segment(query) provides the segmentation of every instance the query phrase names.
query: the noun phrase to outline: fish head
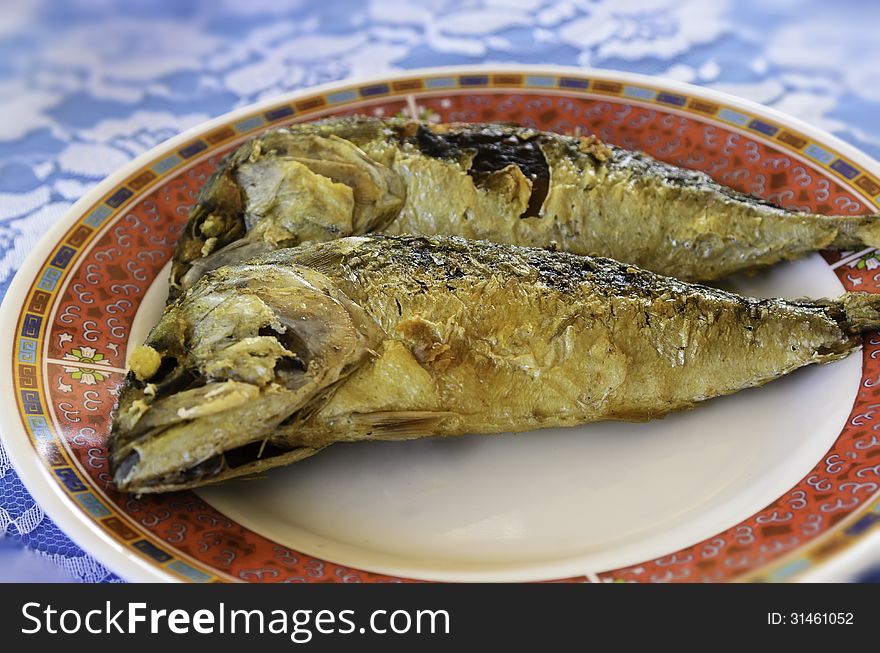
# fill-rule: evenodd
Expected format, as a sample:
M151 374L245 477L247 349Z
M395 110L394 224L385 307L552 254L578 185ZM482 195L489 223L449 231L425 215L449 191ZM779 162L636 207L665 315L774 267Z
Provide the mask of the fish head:
M293 247L305 242L321 242L382 229L397 216L405 202L406 184L396 171L368 155L352 141L336 136L335 131L351 132L357 123L340 125L304 126L272 130L248 142L224 161L203 189L178 242L171 271L171 298L190 287L208 271L239 262L278 248ZM376 125L365 122L361 129L372 128L365 134L358 134L363 139L376 138Z
M128 374L117 405L109 444L111 471L116 487L127 492L152 492L189 487L257 471L309 455L316 450L290 448L272 443L272 434L281 424L323 403L338 383L367 360L385 334L375 320L317 271L299 266L285 267L256 263L225 267L210 273L169 307L144 344L130 353Z

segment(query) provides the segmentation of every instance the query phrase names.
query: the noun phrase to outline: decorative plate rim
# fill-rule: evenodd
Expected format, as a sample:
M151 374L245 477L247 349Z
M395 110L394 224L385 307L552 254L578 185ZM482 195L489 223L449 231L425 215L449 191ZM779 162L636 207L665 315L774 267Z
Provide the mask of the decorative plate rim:
M46 257L88 208L100 202L108 193L150 162L166 157L187 142L269 108L319 94L329 95L354 87L367 88L417 77L519 75L570 77L633 85L654 90L679 92L761 116L784 127L793 129L855 162L874 177L880 177L880 164L862 151L825 131L775 109L713 89L659 77L621 71L563 66L508 64L481 64L424 68L394 71L379 75L356 77L289 92L232 110L189 129L151 148L97 184L69 208L38 242L16 273L0 306L0 346L9 358L10 366L0 373L0 393L11 398L15 393L13 357L18 313ZM13 465L27 489L44 510L73 541L119 575L131 581L180 581L178 577L156 563L135 555L103 531L94 520L83 518L80 506L65 492L38 456L16 410L0 413L0 435ZM851 515L816 538L762 567L750 570L736 580L765 579L836 537L854 519L880 508L879 491ZM869 541L880 540L878 529L871 529L835 548L834 553L820 563L811 562L798 570L796 577L803 580L822 579L824 569L853 569L870 548ZM765 133L744 130L744 123L729 123L726 128L763 140L769 140ZM623 96L628 103L639 104L638 96ZM541 90L549 94L566 90L549 87ZM849 184L855 179L832 169ZM663 109L675 113L677 107L671 104ZM373 99L362 95L360 101L367 103ZM500 85L495 90L516 87ZM438 93L449 89L437 88Z

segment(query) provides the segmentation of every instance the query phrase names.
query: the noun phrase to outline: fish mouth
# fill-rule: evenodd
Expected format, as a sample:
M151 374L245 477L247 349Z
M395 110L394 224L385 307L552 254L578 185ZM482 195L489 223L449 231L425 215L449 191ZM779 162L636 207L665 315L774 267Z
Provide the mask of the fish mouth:
M277 434L320 407L343 379L365 362L384 334L376 321L317 271L296 266L284 269L258 262L223 268L210 273L169 307L145 343L130 354L128 374L115 411L109 446L111 475L119 491L142 493L182 489L212 483L304 459L321 448L286 445Z
M267 469L300 461L318 452L321 448L303 447L283 448L264 441L252 442L215 455L190 467L183 467L171 472L158 475L146 476L137 472L141 461L141 454L133 449L118 463L111 467L111 473L117 488L125 492L152 493L175 491L218 483L228 479L257 473Z

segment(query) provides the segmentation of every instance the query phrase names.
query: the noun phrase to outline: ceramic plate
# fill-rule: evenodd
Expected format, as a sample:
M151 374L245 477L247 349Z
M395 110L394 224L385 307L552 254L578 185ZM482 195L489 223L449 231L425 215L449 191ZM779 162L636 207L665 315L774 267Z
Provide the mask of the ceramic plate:
M702 169L726 185L793 207L839 214L877 211L880 165L829 135L769 109L709 90L635 75L579 69L482 67L426 70L305 90L236 111L179 136L140 157L82 198L43 240L20 270L3 303L0 418L4 443L24 483L48 513L75 541L120 575L131 580L299 582L428 580L451 581L707 581L835 578L877 541L880 485L880 336L868 335L862 352L830 365L803 370L763 388L708 402L694 411L647 424L601 424L516 435L340 445L296 465L249 480L194 492L138 497L119 494L110 486L105 446L116 389L122 381L127 352L140 343L162 310L169 257L195 195L222 156L247 138L270 127L337 114L412 115L431 121L511 121L548 130L587 133L686 167ZM733 284L739 291L766 296L835 296L846 290L880 291L880 255L867 251L822 254Z

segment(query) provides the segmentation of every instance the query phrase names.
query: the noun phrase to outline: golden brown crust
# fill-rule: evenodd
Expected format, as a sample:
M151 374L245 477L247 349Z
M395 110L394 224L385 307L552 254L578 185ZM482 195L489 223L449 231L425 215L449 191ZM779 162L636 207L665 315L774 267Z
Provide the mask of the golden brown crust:
M335 442L516 431L610 419L645 420L688 408L707 399L766 383L799 367L839 359L860 345L859 332L880 325L880 296L847 293L843 299L793 302L779 299L753 299L660 276L615 261L462 239L375 236L349 238L282 250L211 272L169 308L146 342L162 361L147 379L128 375L114 422L110 451L116 481L121 489L141 492L190 487L285 463Z
M204 271L253 256L258 243L273 248L367 233L458 236L524 246L549 247L576 254L606 256L687 280L707 280L796 258L820 249L880 245L880 223L876 216L822 216L788 210L720 185L703 173L679 168L602 142L594 136L566 136L501 124L424 124L412 120L355 117L333 119L272 130L247 143L226 159L200 195L174 258L171 296L190 286ZM350 186L355 202L316 209L327 193L320 180ZM305 166L313 175L289 173L294 163ZM267 210L266 198L278 200Z

